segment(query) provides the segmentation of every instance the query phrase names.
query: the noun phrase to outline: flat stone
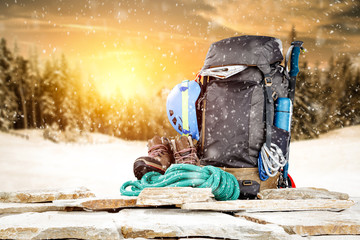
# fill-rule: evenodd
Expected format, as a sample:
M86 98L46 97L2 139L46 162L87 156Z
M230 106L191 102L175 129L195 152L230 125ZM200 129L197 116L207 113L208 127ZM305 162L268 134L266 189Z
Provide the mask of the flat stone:
M90 198L74 200L58 200L53 202L55 206L64 207L76 207L83 208L87 210L99 211L104 210L112 210L124 208L129 207L137 207L139 206L135 203L137 202L137 197L131 197L121 196L118 198Z
M78 188L56 189L32 190L27 191L7 192L0 192L0 202L26 203L44 202L48 202L61 199L75 199L84 198L95 197L95 194L88 189L84 187L80 187Z
M0 214L13 213L37 212L56 211L64 211L65 207L60 206L56 206L52 203L0 203Z
M201 210L224 211L238 211L259 212L288 211L298 211L321 210L326 210L337 211L349 208L355 204L353 200L343 200L321 199L308 199L306 200L300 199L298 200L245 200L223 201L210 202L192 203L186 203L181 206L182 209L193 210Z
M202 188L180 187L165 187L163 188L146 188L142 190L137 200L138 205L158 206L165 205L174 205L195 202L202 202L211 201L213 197L214 197L212 193L211 188Z
M95 212L91 213L83 212L46 212L42 213L26 213L0 216L0 239L82 239L122 239L112 219L111 213L101 212Z
M188 237L206 237L236 239L289 239L290 235L286 234L281 227L274 225L262 225L226 214L222 213L205 211L187 211L179 209L125 209L116 214L115 221L124 238L155 238Z
M269 189L263 190L258 193L258 198L261 199L285 199L289 200L302 199L330 199L347 200L349 199L349 195L345 193L333 192L326 190L328 189L316 188L284 188L280 189Z
M275 214L273 213L237 213L235 215L257 223L266 224L274 224L282 226L287 233L292 234L298 234L302 236L331 235L360 235L360 214L347 210L341 212L318 211L296 212L279 212Z

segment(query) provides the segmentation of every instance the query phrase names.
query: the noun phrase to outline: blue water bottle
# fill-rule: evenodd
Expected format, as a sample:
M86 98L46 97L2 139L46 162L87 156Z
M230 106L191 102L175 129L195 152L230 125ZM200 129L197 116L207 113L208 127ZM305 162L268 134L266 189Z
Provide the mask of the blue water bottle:
M274 125L277 127L287 131L290 132L291 125L292 111L292 103L290 99L288 98L278 98L275 103L275 108Z
M278 98L276 102L275 103L275 108L274 125L277 127L287 131L290 132L291 128L291 124L292 114L293 107L290 98ZM288 179L288 171L289 165L288 163L284 166L283 171L283 175L284 179Z

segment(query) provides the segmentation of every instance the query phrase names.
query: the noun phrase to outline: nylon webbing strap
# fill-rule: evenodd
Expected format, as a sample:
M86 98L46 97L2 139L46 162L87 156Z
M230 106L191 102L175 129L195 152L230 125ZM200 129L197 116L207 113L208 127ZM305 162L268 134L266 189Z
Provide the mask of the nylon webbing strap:
M189 81L184 81L183 80L181 89L182 95L182 112L183 130L183 135L186 135L190 133L189 128L188 111L188 107L189 93L188 89L189 83Z
M266 135L266 145L269 149L271 146L271 137L273 121L273 108L274 104L273 97L272 98L273 91L271 87L272 83L272 77L268 75L265 75L264 81L265 83L265 90L264 94L266 103L265 102L265 107Z

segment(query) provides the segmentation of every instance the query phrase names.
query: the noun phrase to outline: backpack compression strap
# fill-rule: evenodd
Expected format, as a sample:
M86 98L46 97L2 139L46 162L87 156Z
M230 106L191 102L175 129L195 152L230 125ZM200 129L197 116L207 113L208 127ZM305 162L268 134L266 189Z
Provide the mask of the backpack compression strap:
M265 104L265 111L266 131L266 145L269 149L271 146L271 137L273 121L274 114L273 109L274 104L273 95L273 91L271 87L272 85L272 76L269 74L265 74L264 77L264 87L265 85L264 95L266 103Z
M259 65L258 67L263 74L264 76L264 91L265 109L265 113L266 133L266 147L270 149L271 145L271 139L273 120L274 114L273 110L274 102L273 95L274 93L272 89L272 81L273 73L271 73L271 70L270 65Z

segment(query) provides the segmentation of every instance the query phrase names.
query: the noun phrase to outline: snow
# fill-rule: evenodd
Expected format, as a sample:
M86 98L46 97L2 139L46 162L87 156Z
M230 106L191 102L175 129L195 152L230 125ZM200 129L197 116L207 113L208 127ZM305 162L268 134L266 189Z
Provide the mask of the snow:
M110 196L118 196L121 184L128 180L135 180L132 170L133 162L136 158L147 154L146 142L130 142L98 134L91 136L96 140L97 144L67 144L63 143L57 144L49 141L43 140L40 133L30 134L29 140L8 134L0 132L0 191L12 191L32 189L49 188L86 186L95 192L97 196L105 195Z
M332 131L326 134L321 135L319 139L295 142L291 144L290 151L290 175L294 178L295 182L298 187L319 187L334 191L344 192L353 197L360 197L360 159L357 158L360 156L360 125Z
M93 134L96 144L56 144L43 139L39 130L24 132L29 135L29 139L0 132L0 191L32 190L33 189L86 186L95 192L97 196L118 196L120 186L126 181L136 179L133 175L133 163L136 158L147 154L146 142L134 141L126 141L99 134ZM355 126L333 131L313 140L295 142L291 143L290 158L290 173L296 183L297 187L319 187L346 193L353 197L360 197L360 160L356 158L360 155L360 126Z

